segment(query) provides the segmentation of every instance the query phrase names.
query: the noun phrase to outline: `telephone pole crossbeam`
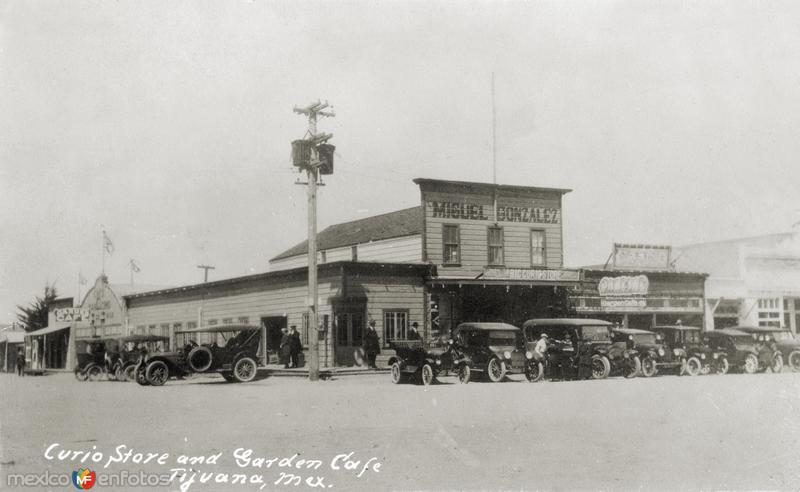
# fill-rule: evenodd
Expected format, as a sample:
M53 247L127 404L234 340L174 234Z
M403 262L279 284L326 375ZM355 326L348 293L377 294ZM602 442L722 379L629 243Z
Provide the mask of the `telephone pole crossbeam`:
M198 265L197 268L199 269L203 269L204 271L204 283L207 283L208 279L208 271L216 268L214 266L206 265Z

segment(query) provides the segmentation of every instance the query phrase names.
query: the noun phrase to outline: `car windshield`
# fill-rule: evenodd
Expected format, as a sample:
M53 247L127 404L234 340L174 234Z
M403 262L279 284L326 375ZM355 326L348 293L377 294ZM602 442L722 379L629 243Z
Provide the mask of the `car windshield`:
M609 331L608 327L603 325L595 326L589 325L587 326L582 326L582 336L587 337L592 341L606 341L610 340Z
M510 331L493 331L487 332L488 338L488 345L496 346L497 345L505 345L516 346L517 338L517 332L508 330Z
M634 334L633 337L634 341L639 344L655 344L656 342L655 334L649 333L644 333L642 334Z
M698 331L685 331L684 334L684 341L688 343L699 343L700 339L700 335Z
M754 340L750 337L738 336L740 337L735 337L733 341L734 345L737 350L752 350L754 346Z

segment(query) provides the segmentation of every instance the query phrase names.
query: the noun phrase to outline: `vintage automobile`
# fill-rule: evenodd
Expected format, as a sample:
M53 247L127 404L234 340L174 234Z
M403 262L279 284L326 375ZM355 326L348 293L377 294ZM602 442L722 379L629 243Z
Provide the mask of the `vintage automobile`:
M753 337L759 356L759 372L763 372L770 368L774 373L780 373L784 365L784 357L778 345L774 335L775 331L781 331L776 327L748 326L737 326L733 328L749 334Z
M731 370L739 370L745 373L750 374L756 373L763 366L767 366L767 361L759 357L759 351L752 335L734 328L724 328L722 329L709 331L704 334L704 343L712 350L716 352L724 352L727 360L730 366Z
M84 350L77 353L77 363L73 372L77 380L82 381L98 381L105 375L108 380L117 380L117 371L119 364L119 353L116 351L115 338L109 337L96 337L85 342L84 346Z
M793 335L791 331L782 329L772 328L771 329L775 330L771 332L776 344L777 348L782 355L784 363L788 365L794 372L800 371L800 341Z
M158 344L164 344L169 342L169 337L156 335L135 334L119 338L122 348L119 355L119 361L116 367L116 375L118 380L123 381L134 381L136 374L136 366L142 356L150 352L155 352Z
M701 328L692 326L679 325L659 325L652 328L663 345L667 355L671 355L675 361L679 360L683 363L675 369L678 375L687 374L694 376L700 374L714 373L720 375L726 374L730 367L727 357L727 351L716 351L703 344Z
M218 372L227 382L248 382L253 380L257 373L259 359L258 354L261 345L263 328L259 326L244 324L227 324L201 327L180 332L185 336L191 337L206 333L211 335L213 341L199 345L191 338L180 350L163 353L149 353L140 359L135 370L137 382L157 386L162 385L171 378L181 378L195 373Z
M491 382L498 382L504 379L507 374L513 374L524 373L529 380L533 374L532 367L538 364L533 360L531 351L526 352L520 328L509 324L498 322L468 322L459 324L452 334L454 357L454 363L460 383L468 383L474 376L474 372L485 374Z
M619 328L614 331L612 338L614 345L621 342L625 342L629 348L636 350L638 358L641 362L641 374L645 377L651 377L656 375L660 369L674 369L680 374L685 362L685 356L681 351L675 352L664 347L662 338L652 331L628 328Z
M443 348L437 347L425 347L423 340L396 340L389 342L389 346L395 350L395 355L390 357L388 363L391 369L391 378L393 383L397 384L404 383L411 379L426 385L433 384L440 372L453 369L453 352L452 343Z
M611 346L611 330L612 324L604 320L590 319L568 319L532 319L524 322L523 329L527 350L541 366L541 361L534 350L535 345L543 332L551 340L547 355L547 363L551 375L556 371L565 373L561 378L568 379L577 378L579 365L577 354L584 343L588 343L590 347L591 359L591 378L596 379L602 379L608 377L612 370L611 360L609 354Z

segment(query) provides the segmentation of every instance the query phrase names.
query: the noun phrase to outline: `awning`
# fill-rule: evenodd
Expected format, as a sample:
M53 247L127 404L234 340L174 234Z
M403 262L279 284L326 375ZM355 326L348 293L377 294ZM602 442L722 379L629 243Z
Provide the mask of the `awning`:
M24 341L25 332L17 331L6 332L0 333L0 343L23 343Z
M70 324L66 326L52 326L39 329L32 332L29 332L24 335L27 337L31 337L44 335L58 331L70 328Z

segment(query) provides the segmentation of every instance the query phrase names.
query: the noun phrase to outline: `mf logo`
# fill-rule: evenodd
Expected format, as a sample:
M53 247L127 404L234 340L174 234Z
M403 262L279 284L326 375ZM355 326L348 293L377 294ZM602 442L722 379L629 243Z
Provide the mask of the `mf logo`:
M86 490L92 488L95 484L96 478L96 474L95 472L85 468L86 469L80 469L77 471L73 471L72 476L72 481L76 488L82 490Z

